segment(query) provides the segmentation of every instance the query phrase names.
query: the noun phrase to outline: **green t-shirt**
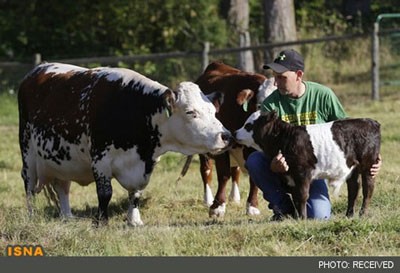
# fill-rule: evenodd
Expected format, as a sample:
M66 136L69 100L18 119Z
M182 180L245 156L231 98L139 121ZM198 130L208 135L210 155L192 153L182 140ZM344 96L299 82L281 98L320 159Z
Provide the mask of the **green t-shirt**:
M306 125L310 124L323 123L339 119L346 118L346 114L342 106L337 97L331 89L323 85L313 82L307 81L305 82L306 89L304 94L299 98L294 99L285 95L281 95L277 89L269 96L265 99L261 106L261 111L264 112L275 110L283 121L299 125Z

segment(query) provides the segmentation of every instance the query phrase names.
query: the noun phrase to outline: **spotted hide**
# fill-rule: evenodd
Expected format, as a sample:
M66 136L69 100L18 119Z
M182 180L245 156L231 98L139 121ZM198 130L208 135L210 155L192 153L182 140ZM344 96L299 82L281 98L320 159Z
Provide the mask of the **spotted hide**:
M275 112L262 114L258 111L248 118L244 126L235 132L236 141L245 145L251 146L268 154L271 158L277 155L280 150L289 165L289 170L282 175L282 181L288 185L291 190L293 199L299 216L303 219L307 219L306 202L309 196L310 183L315 179L327 179L331 185L335 187L335 195L339 190L341 185L346 179L348 191L348 205L346 215L353 216L355 204L359 189L358 175L362 176L363 200L360 215L366 214L374 189L374 179L370 173L370 168L378 159L380 151L380 124L376 121L365 118L358 118L338 120L326 123L303 126L292 125L281 120Z
M119 68L100 68L88 69L60 63L45 63L34 68L23 80L19 89L18 98L20 124L19 137L23 165L22 174L28 201L28 208L31 212L31 197L46 185L53 184L60 201L61 215L72 216L69 201L70 180L86 186L95 180L99 204L98 211L98 220L106 222L108 218L107 210L112 194L111 178L115 178L129 193L128 224L135 225L143 225L138 208L141 191L147 186L154 167L160 156L169 150L189 155L208 152L213 154L223 152L231 143L231 134L215 117L215 108L195 83L187 82L180 83L174 91L131 70Z

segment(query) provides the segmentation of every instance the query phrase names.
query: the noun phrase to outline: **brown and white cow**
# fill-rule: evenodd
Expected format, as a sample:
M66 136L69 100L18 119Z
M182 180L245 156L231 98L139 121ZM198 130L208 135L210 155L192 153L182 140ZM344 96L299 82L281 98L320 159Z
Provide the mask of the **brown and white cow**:
M210 95L215 92L219 92L223 94L223 99L217 102L217 117L227 129L233 133L242 126L251 113L257 110L260 103L275 89L273 78L268 79L264 75L245 72L220 62L211 62L200 77L195 81L206 95ZM253 151L252 148L244 147L240 145L233 145L233 147L228 151L213 157L203 154L200 155L200 171L204 187L204 201L206 205L210 206L209 213L210 216L224 216L226 207L226 189L228 180L232 177L232 187L229 198L232 202L240 203L240 196L238 184L241 170L245 172L244 163L248 155ZM249 215L255 215L259 214L257 194L258 189L254 183L250 180L250 188L246 206L246 213ZM214 199L210 187L212 180L213 158L215 161L218 184L218 188Z
M297 211L302 219L307 219L306 202L309 196L309 188L313 179L328 179L330 185L335 188L334 195L338 192L342 183L346 180L348 188L348 201L347 216L353 216L355 204L359 190L358 176L362 176L363 203L359 214L363 215L367 211L374 189L374 179L370 173L371 166L376 163L379 157L381 140L380 125L377 121L366 118L343 119L321 124L299 126L287 123L281 120L275 111L261 114L259 110L251 115L242 128L235 132L236 140L241 144L252 147L265 153L271 158L277 155L280 151L286 159L289 167L289 171L281 175L282 181L288 185L291 191Z
M115 178L128 191L129 197L128 223L132 225L143 225L139 211L139 199L141 192L147 185L154 167L160 156L168 151L174 151L189 155L200 153L219 153L227 149L231 141L231 134L215 116L215 108L202 92L197 85L191 82L182 82L174 91L131 70L120 68L98 68L90 69L59 63L47 63L38 66L28 73L20 85L18 96L20 127L19 135L23 166L21 174L24 181L29 210L31 210L30 198L45 185L53 184L60 200L61 215L71 216L69 201L70 181L74 181L83 186L95 181L99 203L98 220L107 221L108 217L107 210L112 194L111 178Z

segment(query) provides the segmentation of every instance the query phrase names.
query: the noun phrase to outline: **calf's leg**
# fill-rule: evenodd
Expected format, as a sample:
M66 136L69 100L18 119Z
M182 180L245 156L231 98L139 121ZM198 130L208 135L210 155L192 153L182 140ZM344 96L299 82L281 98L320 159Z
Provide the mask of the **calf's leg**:
M362 177L362 183L363 201L362 206L360 211L359 214L361 216L367 213L367 210L369 206L372 196L374 189L374 179L370 174L368 169L366 172L363 172Z
M357 169L354 169L347 181L346 180L348 192L348 204L346 214L347 217L353 217L354 215L355 204L356 202L359 190L359 186L358 178L359 174Z

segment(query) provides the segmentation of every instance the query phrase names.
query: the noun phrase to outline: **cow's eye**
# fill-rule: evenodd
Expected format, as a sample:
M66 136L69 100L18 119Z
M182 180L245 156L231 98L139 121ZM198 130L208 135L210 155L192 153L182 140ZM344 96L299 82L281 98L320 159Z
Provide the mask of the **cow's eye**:
M245 123L244 129L249 132L252 131L253 127L253 124L251 123L247 123L246 125Z
M192 118L196 118L197 116L197 115L196 111L192 110L191 111L187 111L186 114L192 116Z

